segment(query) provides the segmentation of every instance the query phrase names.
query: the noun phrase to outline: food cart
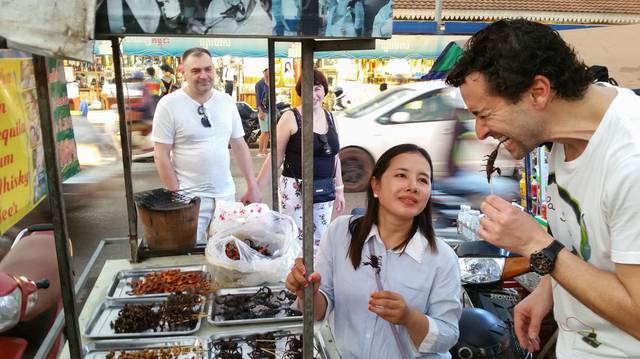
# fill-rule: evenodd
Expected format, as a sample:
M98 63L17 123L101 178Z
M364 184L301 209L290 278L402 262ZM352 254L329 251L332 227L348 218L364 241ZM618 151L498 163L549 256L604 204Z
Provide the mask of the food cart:
M134 281L146 280L146 275L178 269L182 272L198 272L203 276L207 275L202 247L163 250L151 249L137 231L137 217L131 175L131 156L128 136L121 136L129 233L130 260L107 260L81 314L77 314L75 296L86 280L89 270L109 240L102 240L85 270L74 284L69 262L64 199L56 158L46 77L47 69L44 56L34 55L34 64L45 149L49 194L55 230L56 253L58 258L64 308L64 314L60 314L37 355L41 357L48 351L64 322L67 344L61 357L79 358L84 356L111 357L109 353L118 350L143 350L155 346L165 347L177 345L186 348L185 355L191 352L197 357L209 357L216 344L205 344L227 338L232 333L243 338L267 331L272 339L258 339L262 352L270 352L274 358L277 345L279 351L294 345L304 358L332 357L329 335L317 335L315 345L311 288L306 288L303 313L265 320L233 319L220 319L216 311L225 295L247 295L255 297L262 288L246 288L237 292L220 293L212 302L195 294L190 297L195 302L185 302L184 296L173 296L168 292L149 296L146 292L130 299L129 289L117 292L118 285L134 287ZM325 36L320 31L323 17L317 0L300 1L298 18L285 21L274 16L276 27L265 34L251 29L252 22L243 19L222 17L207 23L206 35L268 38L270 85L270 101L275 103L274 64L274 45L276 41L302 42L303 103L302 108L303 116L310 117L312 113L312 98L313 78L313 52L352 49L372 49L375 45L373 38L352 39L348 34ZM135 2L114 0L99 2L97 20L103 19L103 32L99 32L99 37L111 40L114 58L114 66L121 133L129 133L127 126L119 38L130 34L185 33L170 12L175 11L153 1L143 10ZM66 2L65 7L84 15L79 23L61 22L61 28L51 32L50 39L41 39L43 32L40 28L51 23L43 20L63 2L53 1L33 18L41 20L36 31L23 31L16 43L28 44L23 49L42 46L50 50L39 53L88 60L89 39L93 37L94 21L93 15L94 1L78 0L71 5ZM306 268L313 271L312 218L312 180L303 183L304 202L303 251ZM163 312L159 327L153 324L141 333L115 333L127 330L135 321L118 322L119 311L143 311L147 304L145 318ZM310 121L302 126L303 160L308 163L303 170L304 178L313 178L313 147L313 129ZM69 29L78 29L81 41L76 41L74 50L87 56L69 56ZM175 305L190 309L188 317L175 321ZM280 287L268 288L279 299L287 300L292 298ZM7 13L34 12L21 4ZM271 142L275 151L275 121L272 121ZM230 23L225 33L215 32L215 27ZM200 19L189 19L189 31L197 30L195 23ZM285 301L286 305L271 309L287 312L289 303ZM277 206L277 190L273 190L273 206ZM277 168L272 165L272 177L277 177ZM271 118L275 118L275 106L271 106ZM264 16L254 21L266 21ZM143 306L128 306L124 304L139 304ZM272 18L263 7L270 22ZM319 327L318 333L327 330ZM326 38L320 42L314 38ZM280 30L284 24L286 32ZM269 346L263 348L265 340Z

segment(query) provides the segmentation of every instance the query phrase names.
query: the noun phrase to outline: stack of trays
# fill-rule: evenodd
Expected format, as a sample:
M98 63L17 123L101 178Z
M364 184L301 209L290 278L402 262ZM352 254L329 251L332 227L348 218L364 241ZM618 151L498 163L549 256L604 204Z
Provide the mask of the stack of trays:
M106 339L162 337L194 334L199 330L202 318L206 310L206 295L209 289L209 277L205 266L165 267L141 270L120 271L116 276L107 294L107 299L99 305L88 323L84 333L86 337L94 339ZM193 294L185 294L186 290Z

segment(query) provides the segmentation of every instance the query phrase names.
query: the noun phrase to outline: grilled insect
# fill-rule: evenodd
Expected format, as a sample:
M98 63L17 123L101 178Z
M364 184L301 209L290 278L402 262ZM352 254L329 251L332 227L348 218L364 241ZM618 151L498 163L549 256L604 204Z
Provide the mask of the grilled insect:
M363 262L363 265L370 265L378 274L381 270L381 256L368 256L368 262Z
M485 171L487 174L487 179L490 184L491 181L491 177L494 172L497 172L499 176L500 174L501 176L501 169L498 167L494 167L495 162L497 158L498 152L501 144L507 140L505 139L501 141L500 141L496 147L494 151L492 151L490 155L485 155L486 160L485 169L480 171Z

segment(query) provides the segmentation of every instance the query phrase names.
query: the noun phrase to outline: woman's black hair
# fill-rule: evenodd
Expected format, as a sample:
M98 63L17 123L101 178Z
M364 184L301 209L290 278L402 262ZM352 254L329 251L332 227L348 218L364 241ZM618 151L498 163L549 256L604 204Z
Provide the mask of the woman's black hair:
M350 258L355 270L360 265L362 258L362 250L373 225L378 223L379 204L378 199L373 196L373 190L370 185L367 190L367 208L364 216L352 220L349 225L349 231L351 235L351 240L347 254ZM401 144L393 147L384 152L377 162L373 170L372 177L380 180L382 176L388 168L392 159L399 155L406 153L416 153L422 155L428 162L430 169L430 180L433 181L433 167L431 158L427 151L421 147L413 144ZM427 239L429 246L433 252L437 251L434 228L433 230L431 211L432 201L430 197L423 211L414 217L411 229L406 239L393 250L401 249L404 251L409 242L418 230Z

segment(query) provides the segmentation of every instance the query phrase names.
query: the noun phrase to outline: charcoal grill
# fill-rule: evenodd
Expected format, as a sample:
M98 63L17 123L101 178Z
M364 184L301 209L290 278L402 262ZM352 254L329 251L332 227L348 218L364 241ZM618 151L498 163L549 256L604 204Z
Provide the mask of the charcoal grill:
M143 225L144 237L149 248L153 250L188 250L195 247L199 212L200 198L197 194L203 192L211 192L214 187L207 185L175 191L171 191L161 188L135 193L134 199L137 206L139 217Z

